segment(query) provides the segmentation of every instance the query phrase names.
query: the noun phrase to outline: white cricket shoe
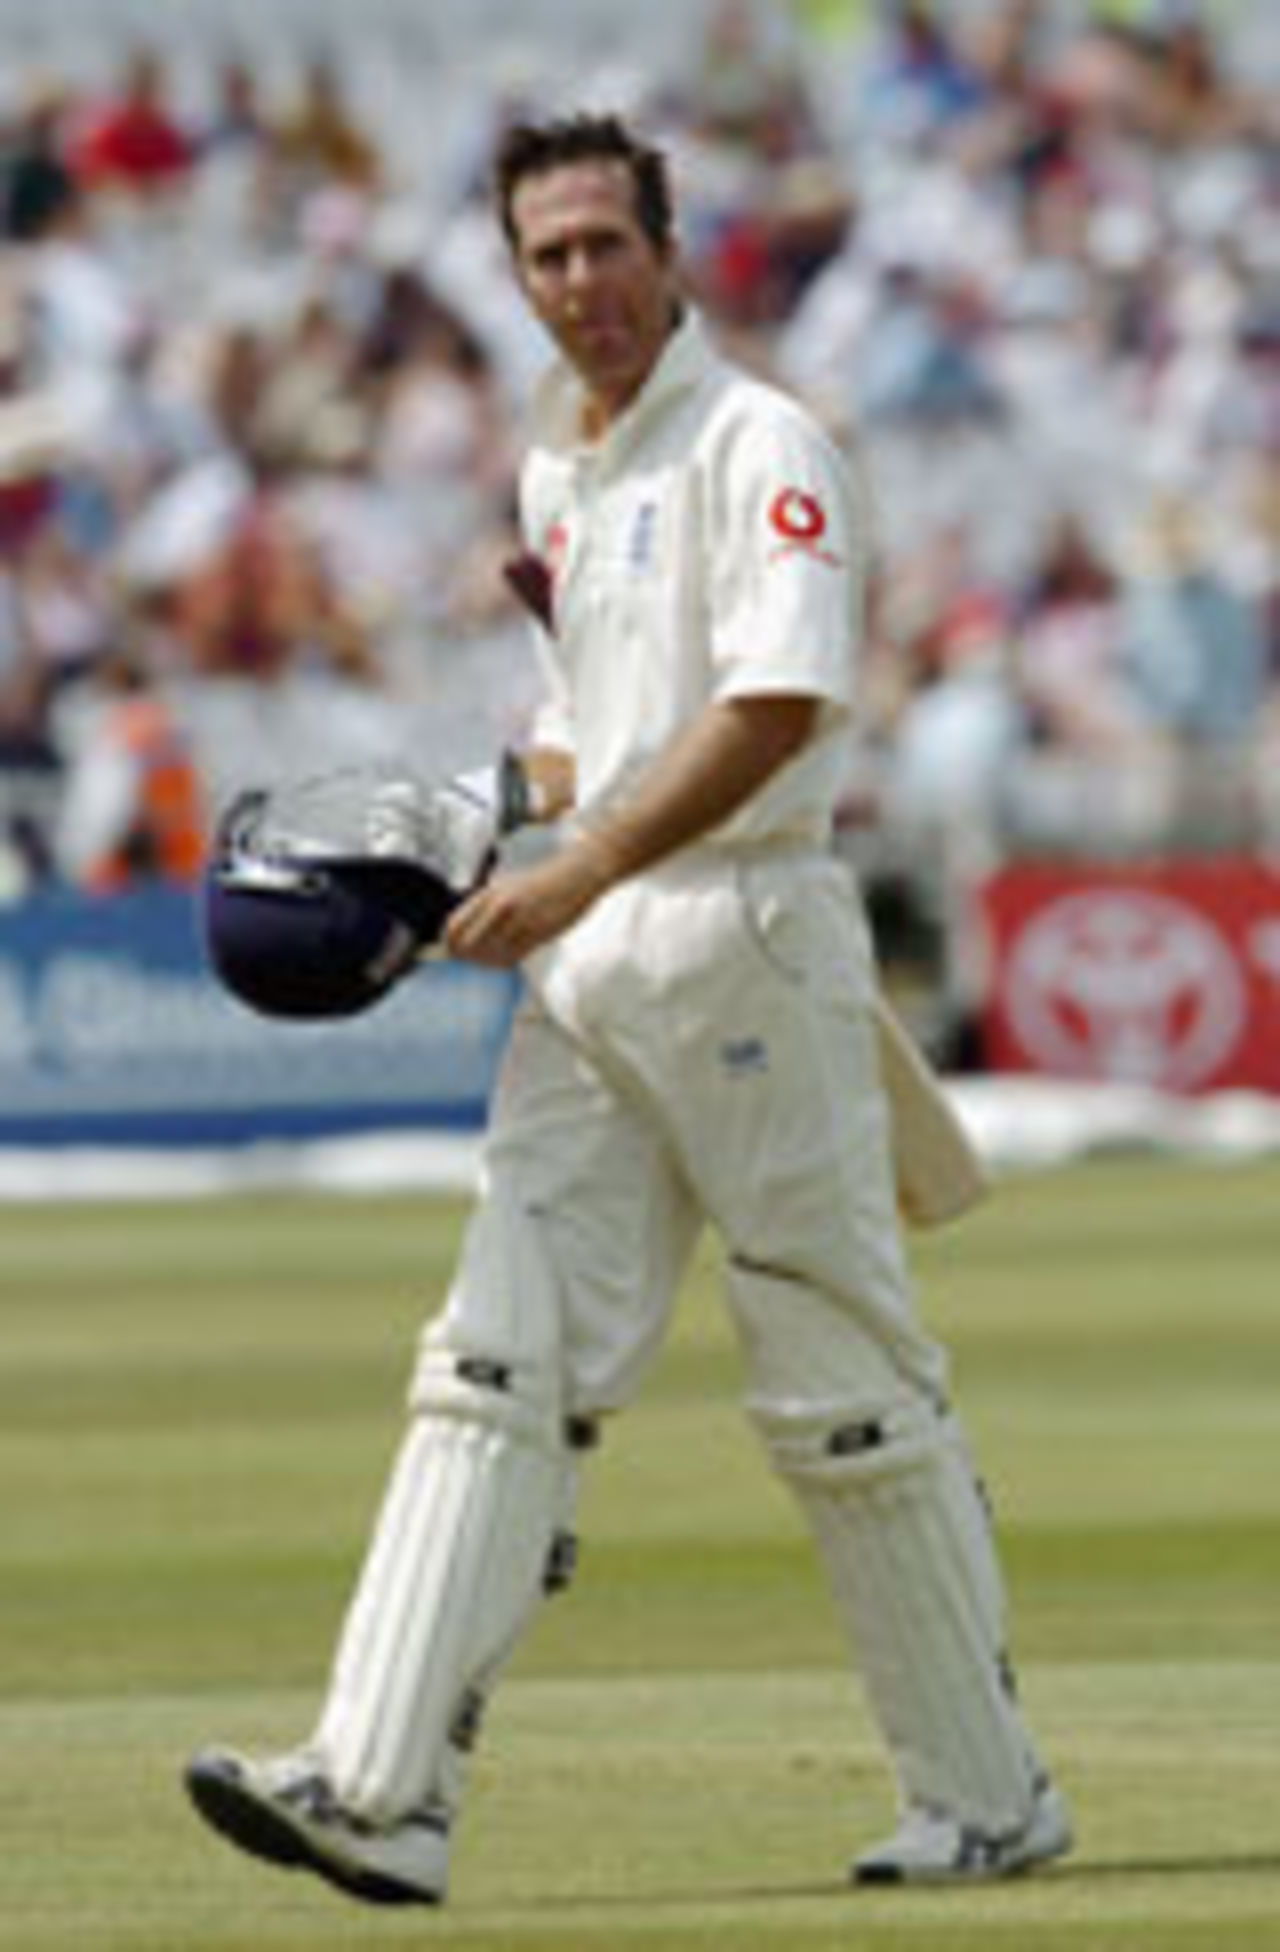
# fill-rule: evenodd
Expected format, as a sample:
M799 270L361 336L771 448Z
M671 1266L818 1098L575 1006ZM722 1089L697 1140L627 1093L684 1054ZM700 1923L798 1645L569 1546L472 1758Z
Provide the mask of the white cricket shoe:
M252 1856L285 1868L310 1870L351 1896L382 1905L439 1904L445 1896L449 1842L447 1821L435 1812L425 1811L383 1831L344 1813L313 1757L303 1753L258 1761L215 1749L194 1756L185 1773L186 1788L199 1814L221 1835Z
M852 1881L858 1884L928 1884L990 1881L1017 1875L1068 1853L1074 1838L1065 1802L1050 1782L1039 1786L1029 1817L1018 1829L995 1833L964 1824L951 1816L921 1807L910 1808L893 1836L861 1856L852 1867Z

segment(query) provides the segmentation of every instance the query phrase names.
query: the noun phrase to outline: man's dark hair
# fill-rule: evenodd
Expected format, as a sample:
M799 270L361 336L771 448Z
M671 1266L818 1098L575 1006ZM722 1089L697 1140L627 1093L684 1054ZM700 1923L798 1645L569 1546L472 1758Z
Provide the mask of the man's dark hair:
M673 233L673 205L666 158L660 150L639 140L618 116L582 114L540 123L518 123L509 128L498 147L495 174L498 209L505 234L514 251L519 241L513 215L513 199L520 183L528 177L542 175L563 166L586 161L620 162L631 173L636 218L652 243L661 253L670 250Z

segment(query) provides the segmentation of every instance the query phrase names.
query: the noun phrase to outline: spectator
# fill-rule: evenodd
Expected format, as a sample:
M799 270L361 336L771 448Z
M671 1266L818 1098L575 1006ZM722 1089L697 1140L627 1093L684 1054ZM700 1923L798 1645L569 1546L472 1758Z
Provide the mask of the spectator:
M30 86L6 135L0 155L0 236L22 245L45 235L74 194L74 182L64 157L63 124L67 106L66 92L55 81L45 80Z
M270 149L273 140L271 115L262 97L258 71L252 62L242 56L228 55L218 66L214 89L214 105L203 126L200 141L202 156L229 150L247 150L256 154Z
M22 618L24 634L43 677L49 699L91 674L111 644L115 623L112 596L100 562L76 546L65 522L54 516L33 534L13 567L13 592Z
M851 186L835 163L805 74L776 15L745 0L720 0L708 14L697 66L680 93L686 144L682 172L689 209L686 221L691 280L702 303L725 323L757 330L785 320L812 279L839 249L852 212Z
M882 303L865 336L861 371L857 384L863 414L869 421L950 424L999 418L1003 404L989 374L981 340L981 322L962 284L923 274L918 268L903 265L891 268L882 285Z
M921 0L908 0L892 9L889 27L870 62L862 97L862 108L869 130L889 140L907 142L974 114L987 98L982 74L969 63L941 14L942 10Z
M1038 744L1099 760L1118 756L1145 743L1147 728L1121 662L1121 606L1119 581L1112 567L1101 559L1081 521L1072 514L1062 514L1048 538L1040 561L1024 592L1018 609L1018 685L1031 717Z
M1158 497L1146 515L1124 584L1120 615L1121 659L1146 716L1188 751L1203 749L1219 764L1223 747L1246 751L1260 727L1268 674L1264 621L1258 605L1234 590L1211 558L1205 524L1189 495Z
M67 195L46 205L28 240L20 273L25 312L26 355L31 382L42 384L58 399L81 454L103 450L128 365L146 328L146 312L139 294L114 260L102 236L93 202L79 185L71 185Z
M1010 764L1026 742L1025 718L1011 679L1011 618L999 588L983 575L977 563L972 525L959 523L932 537L898 563L882 598L882 628L897 641L897 655L909 682L891 721L893 758L883 799L888 819L916 850L931 854L970 822L976 838L994 833Z
M991 844L1000 827L1011 768L1026 747L1026 724L1010 676L1010 643L999 612L978 604L967 612L958 612L940 633L933 673L914 691L897 724L889 803L890 817L916 845L920 866L927 864L929 848L957 844L962 833L968 846Z
M0 767L7 769L35 767L52 769L57 766L57 755L49 734L49 675L30 639L12 575L0 572Z
M297 100L275 127L276 150L282 168L292 178L299 193L328 184L338 184L366 193L377 190L383 176L378 148L360 126L348 102L336 65L328 58L316 54L306 63Z
M304 301L295 319L267 347L257 346L262 368L248 382L241 444L266 450L283 467L298 466L315 447L317 427L339 413L359 427L368 417L359 386L357 337L322 296Z
M506 492L513 466L502 407L488 355L466 327L443 306L426 308L383 371L380 427L372 462L380 479L414 498L424 520L438 530L474 522L486 504L492 507Z
M253 490L210 555L177 581L169 610L180 658L191 671L210 677L240 677L270 684L302 665L372 680L377 669L358 617L343 602L326 567L301 530L289 507L284 481L271 464L260 461Z
M57 860L64 878L94 894L110 894L151 881L188 883L198 875L206 852L201 784L189 743L171 708L134 653L119 649L99 667L97 708L87 716L69 759L67 786L56 835Z
M88 112L71 148L71 165L82 183L90 190L113 189L148 195L171 189L189 175L196 158L196 145L169 104L165 68L156 50L146 47L136 50L128 62L118 95Z
M685 116L708 140L756 153L768 131L771 146L791 153L814 146L817 136L813 109L804 75L792 57L792 50L781 44L775 20L767 23L753 0L717 0L709 10L695 69L682 102Z

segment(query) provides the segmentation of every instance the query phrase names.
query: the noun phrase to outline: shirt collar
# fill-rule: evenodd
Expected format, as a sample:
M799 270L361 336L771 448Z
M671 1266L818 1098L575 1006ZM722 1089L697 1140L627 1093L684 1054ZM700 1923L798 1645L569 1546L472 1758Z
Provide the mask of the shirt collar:
M715 353L701 318L688 306L638 394L593 450L602 454L628 443L665 410L675 397L699 383L715 364ZM569 363L561 358L551 367L534 394L532 422L534 437L551 448L567 453L584 446L580 435L583 392L580 380Z

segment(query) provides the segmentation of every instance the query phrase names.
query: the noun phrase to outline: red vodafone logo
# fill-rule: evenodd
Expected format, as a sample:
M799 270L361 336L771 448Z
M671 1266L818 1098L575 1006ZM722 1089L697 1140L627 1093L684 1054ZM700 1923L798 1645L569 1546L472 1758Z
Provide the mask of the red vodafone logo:
M783 489L775 498L770 509L770 521L777 532L789 541L800 542L814 542L826 531L826 516L815 497L802 490L792 487Z
M1176 1089L1193 1089L1204 1084L1225 1061L1243 1032L1246 1010L1243 982L1229 946L1209 919L1178 899L1139 890L1101 890L1071 894L1044 907L1014 943L1006 976L1006 1004L1013 1029L1027 1054L1047 1070L1063 1075L1103 1077Z
M798 551L804 551L831 565L838 564L839 558L819 547L828 525L825 509L811 492L789 485L778 492L769 507L768 518L771 527L782 543L773 550L772 559Z

